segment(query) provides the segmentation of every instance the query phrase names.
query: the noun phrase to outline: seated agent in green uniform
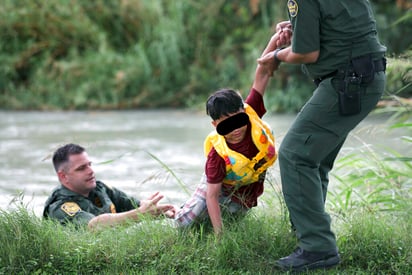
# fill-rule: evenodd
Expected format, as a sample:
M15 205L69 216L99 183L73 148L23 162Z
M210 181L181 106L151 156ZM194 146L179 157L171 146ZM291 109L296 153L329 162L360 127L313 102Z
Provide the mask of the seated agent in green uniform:
M97 229L102 227L119 225L132 221L139 221L143 216L148 215L155 217L163 215L169 218L173 218L176 211L174 206L169 204L157 204L163 197L158 191L145 200L138 200L113 187L107 185L100 181L96 181L94 172L91 166L91 162L85 149L79 145L73 144L67 144L57 149L53 156L53 164L58 176L61 186L57 187L46 201L44 210L43 217L58 220L61 224L74 223L80 226L87 225L89 229Z

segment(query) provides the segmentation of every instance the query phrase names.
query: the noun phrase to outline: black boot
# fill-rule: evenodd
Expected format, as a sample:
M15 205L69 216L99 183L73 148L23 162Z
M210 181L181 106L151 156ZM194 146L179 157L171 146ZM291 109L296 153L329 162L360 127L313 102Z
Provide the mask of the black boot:
M312 269L324 269L329 268L336 265L340 263L340 257L337 249L321 252L312 252L306 251L299 247L297 247L293 253L286 257L282 258L277 261L277 265L283 270L288 271L302 271Z

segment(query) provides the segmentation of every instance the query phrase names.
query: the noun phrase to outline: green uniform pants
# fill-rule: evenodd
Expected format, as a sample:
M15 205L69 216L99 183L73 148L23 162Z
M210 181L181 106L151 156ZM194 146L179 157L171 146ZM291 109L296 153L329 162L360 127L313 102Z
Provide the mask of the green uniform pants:
M349 132L373 110L383 93L386 81L385 72L377 72L373 81L363 88L360 113L352 116L343 116L339 115L338 97L335 89L338 79L329 78L321 82L311 98L302 109L286 135L279 149L279 161L283 192L292 222L296 230L299 246L305 250L315 252L330 250L336 248L336 238L331 229L331 218L325 211L325 202L329 180L328 175L333 166L335 159L341 148Z

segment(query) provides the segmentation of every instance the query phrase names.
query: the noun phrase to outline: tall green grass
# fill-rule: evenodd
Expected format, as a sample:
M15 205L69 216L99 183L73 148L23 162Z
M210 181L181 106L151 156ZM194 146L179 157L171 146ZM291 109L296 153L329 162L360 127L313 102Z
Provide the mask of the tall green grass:
M273 274L280 273L275 267L275 262L278 258L289 254L293 249L296 242L289 225L277 212L266 210L255 210L243 220L235 224L230 224L226 226L224 235L218 240L210 230L202 227L181 232L168 224L166 220L146 221L136 225L107 229L98 233L94 233L69 227L64 227L48 221L43 221L24 207L13 212L0 212L0 238L2 246L0 253L0 274L129 274ZM342 258L341 266L327 272L333 274L408 274L412 271L411 220L405 216L395 216L358 210L344 217L340 216L334 217L336 221L334 225ZM323 270L314 273L323 274Z
M410 207L412 184L412 159L410 155L412 152L412 124L410 120L410 113L409 109L403 109L407 111L393 114L396 121L388 130L400 128L405 129L407 134L398 138L397 142L401 144L405 147L405 151L399 152L391 148L381 146L373 147L363 141L363 145L357 151L342 157L339 160L338 165L333 174L339 183L338 188L330 192L334 199L330 200L334 208L339 209L342 213L346 213L358 208L368 209L371 211L410 212Z
M9 212L0 209L0 274L223 274L282 274L275 267L275 260L290 253L296 245L296 239L290 228L289 219L278 182L270 171L261 205L253 210L242 220L235 222L226 222L223 236L217 238L209 224L180 231L167 219L145 220L140 223L106 229L95 233L69 226L65 227L51 221L45 221L35 215L28 206L21 203L22 198L16 198L17 209ZM397 152L364 146L364 150L341 158L337 161L334 176L339 182L338 187L330 191L327 202L328 211L333 217L332 227L336 235L342 261L337 268L327 271L328 274L412 274L412 223L411 176L412 168L410 155ZM406 119L393 124L392 128L401 127L407 129L407 134L400 138L408 147L412 141L409 131L412 126L409 121L411 116L408 111L403 113ZM311 274L325 274L323 270ZM166 169L174 176L173 171Z

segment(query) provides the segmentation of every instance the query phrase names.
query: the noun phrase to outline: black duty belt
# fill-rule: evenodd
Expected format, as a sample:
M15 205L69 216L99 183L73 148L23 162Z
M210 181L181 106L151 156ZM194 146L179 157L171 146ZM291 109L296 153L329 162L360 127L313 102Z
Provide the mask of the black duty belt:
M330 78L340 74L342 74L343 77L345 72L342 70L336 70L332 72L321 77L313 79L313 81L317 87L324 79ZM374 65L374 71L376 72L385 71L386 69L386 59L384 58L383 58L373 61Z

